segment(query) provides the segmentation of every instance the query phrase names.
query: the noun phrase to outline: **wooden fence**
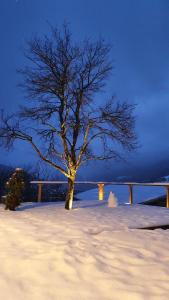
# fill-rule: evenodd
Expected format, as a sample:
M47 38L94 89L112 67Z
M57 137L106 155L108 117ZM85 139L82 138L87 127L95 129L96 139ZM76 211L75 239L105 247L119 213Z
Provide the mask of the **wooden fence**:
M169 208L169 182L165 182L147 183L127 182L102 182L84 181L75 181L75 184L89 184L94 185L98 187L98 200L103 200L104 196L104 185L117 185L128 186L129 194L129 202L131 206L133 203L133 187L136 186L156 186L163 187L166 191L166 207ZM31 184L37 184L38 186L38 202L41 202L42 196L42 189L43 185L48 184L67 184L67 181L31 181Z

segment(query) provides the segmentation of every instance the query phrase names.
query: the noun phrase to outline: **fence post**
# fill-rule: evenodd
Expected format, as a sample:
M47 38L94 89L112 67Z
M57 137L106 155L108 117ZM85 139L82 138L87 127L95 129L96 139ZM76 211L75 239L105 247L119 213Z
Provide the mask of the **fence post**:
M169 186L167 186L166 189L166 208L169 208Z
M133 188L132 184L129 184L129 202L131 206L133 203Z
M42 198L42 183L38 183L38 202L41 202Z
M102 183L98 183L98 200L103 200L104 196L104 184Z

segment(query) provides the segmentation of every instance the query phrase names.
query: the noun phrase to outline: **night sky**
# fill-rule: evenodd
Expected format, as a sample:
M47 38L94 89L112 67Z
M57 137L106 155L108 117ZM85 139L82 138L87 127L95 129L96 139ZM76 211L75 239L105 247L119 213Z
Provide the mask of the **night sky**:
M113 44L112 55L114 63L113 77L109 80L106 92L116 95L119 100L127 100L133 103L137 103L136 114L136 128L140 147L137 152L130 155L126 165L138 168L163 164L168 162L168 171L169 169L169 0L64 0L60 1L56 0L0 0L0 34L1 38L0 57L0 107L9 112L17 110L18 105L24 103L24 98L22 93L16 85L19 81L19 77L16 72L17 68L22 67L25 62L23 51L25 41L30 39L35 34L40 35L49 31L49 24L61 26L64 21L69 22L74 39L78 41L88 37L96 39L101 36L108 42ZM14 164L19 166L30 162L35 161L36 156L29 147L22 143L18 142L14 151L7 153L0 148L0 163L7 164ZM122 175L122 170L124 166L122 162L119 166Z

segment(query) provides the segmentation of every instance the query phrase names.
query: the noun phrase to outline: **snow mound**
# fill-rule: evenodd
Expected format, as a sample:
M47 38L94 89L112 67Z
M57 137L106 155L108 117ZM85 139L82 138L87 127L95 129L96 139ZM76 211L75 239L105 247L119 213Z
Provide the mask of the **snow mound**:
M113 207L117 207L118 206L118 202L116 197L115 196L111 191L108 198L108 207L113 208Z

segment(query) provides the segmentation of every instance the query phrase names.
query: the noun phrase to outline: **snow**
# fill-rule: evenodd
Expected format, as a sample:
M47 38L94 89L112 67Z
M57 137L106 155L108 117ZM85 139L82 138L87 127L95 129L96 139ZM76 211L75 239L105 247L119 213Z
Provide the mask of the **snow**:
M0 255L0 299L13 300L122 300L167 300L169 292L169 231L160 229L152 231L136 229L140 227L149 226L169 223L169 209L156 207L145 206L137 204L132 206L126 205L120 205L115 208L108 208L107 201L89 200L74 202L74 208L71 212L64 209L64 203L23 204L17 212L5 211L1 204L0 209L0 238L1 242Z
M164 179L162 180L169 181L169 175L167 175L161 178Z
M116 197L115 196L111 191L108 198L108 207L117 207L118 206L118 202Z

